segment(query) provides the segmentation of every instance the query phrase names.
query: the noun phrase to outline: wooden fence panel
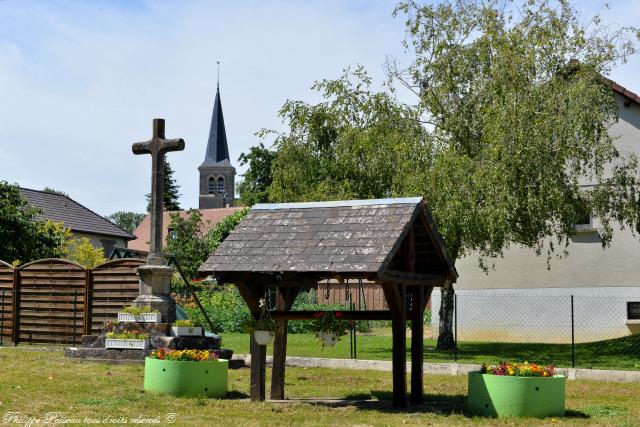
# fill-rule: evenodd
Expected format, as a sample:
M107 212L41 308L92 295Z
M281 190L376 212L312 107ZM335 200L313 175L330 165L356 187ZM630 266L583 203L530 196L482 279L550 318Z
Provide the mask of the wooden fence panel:
M26 264L18 269L18 285L17 295L18 319L16 323L19 329L17 336L19 342L70 343L80 343L84 329L87 270L81 266L66 260L58 259L43 259Z
M356 310L387 310L386 301L381 286L373 282L364 281L362 287L364 292L360 291L359 282L355 281L349 283L349 291ZM330 280L328 285L326 282L318 284L317 297L319 304L340 304L349 306L349 302L347 296L346 284L341 284L334 280ZM329 287L328 298L327 297L327 286Z
M136 259L121 259L111 261L96 267L91 272L90 308L91 318L91 334L98 334L105 321L116 319L118 311L133 301L139 294L139 281L136 272L137 267L145 264L146 260Z
M13 322L13 297L14 275L14 268L10 265L0 260L0 342L4 345L7 340L12 340Z

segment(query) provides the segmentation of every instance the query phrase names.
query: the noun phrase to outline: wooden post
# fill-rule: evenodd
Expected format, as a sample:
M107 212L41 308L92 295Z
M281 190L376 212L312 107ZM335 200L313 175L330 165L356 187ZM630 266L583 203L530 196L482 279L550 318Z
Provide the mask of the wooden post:
M287 334L288 320L277 320L273 353L271 392L271 399L280 400L284 400L285 370L287 339ZM289 311L293 303L298 292L297 288L288 288L278 287L276 297L276 310Z
M92 295L92 271L87 268L85 277L84 296L84 315L83 319L84 323L83 334L86 335L91 335L92 329L92 317L91 313Z
M19 327L20 317L19 313L20 307L19 301L20 297L20 276L18 268L14 268L13 281L13 301L12 334L12 338L14 345L18 345L20 337L19 336Z
M253 332L250 336L250 350L251 358L250 381L250 396L251 400L258 400L262 401L265 399L266 379L266 346L257 345ZM254 318L259 320L260 312L259 302L261 294L263 296L263 288L260 286L249 287L245 282L237 282L236 285L241 295L247 304Z
M266 376L266 346L258 345L255 340L253 332L250 336L251 367L250 372L250 399L256 401L265 401Z
M398 284L399 292L400 296L399 301L399 310L394 313L394 317L392 321L392 338L393 342L392 357L393 383L393 405L396 407L407 407L407 401L406 361L406 286L403 284Z
M423 399L423 320L425 292L423 287L413 286L411 289L412 293L411 332L411 404L423 404Z

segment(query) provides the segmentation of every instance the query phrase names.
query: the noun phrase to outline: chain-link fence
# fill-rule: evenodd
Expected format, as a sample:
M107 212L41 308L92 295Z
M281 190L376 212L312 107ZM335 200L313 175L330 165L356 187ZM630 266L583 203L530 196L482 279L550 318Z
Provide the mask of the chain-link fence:
M625 295L515 294L504 293L468 292L455 295L453 327L457 345L450 355L453 359L461 362L532 361L566 367L640 369L640 292L624 290ZM435 312L432 333L438 334L439 320ZM439 293L433 301L439 307ZM434 349L433 353L443 354Z
M442 350L438 348L440 292L434 290L430 309L425 312L424 362L496 363L503 361L518 362L527 361L566 367L640 370L640 290L635 288L609 290L609 295L579 294L573 295L563 290L542 290L526 294L522 291L460 291L455 295L452 327L456 342L456 349ZM312 331L310 321L289 321L287 345L287 356L391 360L392 350L391 321L363 321L355 323L353 327L334 347L323 347ZM237 353L249 353L249 335L242 332L241 319L248 316L248 309L234 288L229 288L201 295L201 299L223 340L223 347L232 349ZM315 291L301 293L294 305L294 310L356 310L355 293L347 299L348 305L318 304L320 299ZM273 295L268 293L264 296L273 308ZM407 333L407 355L410 351L410 329ZM193 307L189 310L191 316L198 316L198 310Z

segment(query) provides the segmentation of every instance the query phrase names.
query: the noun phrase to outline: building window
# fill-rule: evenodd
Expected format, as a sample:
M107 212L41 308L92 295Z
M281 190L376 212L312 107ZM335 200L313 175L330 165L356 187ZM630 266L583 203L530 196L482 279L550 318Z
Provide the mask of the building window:
M218 193L222 194L225 190L224 179L223 177L219 177L217 183L217 189Z
M627 302L627 319L630 320L640 320L640 302Z
M215 179L212 177L211 176L208 180L208 193L210 194L214 194L215 192Z

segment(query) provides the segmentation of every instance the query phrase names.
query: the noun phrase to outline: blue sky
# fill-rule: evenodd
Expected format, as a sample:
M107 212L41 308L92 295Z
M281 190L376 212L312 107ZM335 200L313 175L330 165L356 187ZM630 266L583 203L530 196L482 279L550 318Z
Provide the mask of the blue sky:
M309 89L314 80L337 77L345 67L362 63L377 82L381 82L386 54L405 60L401 44L404 34L403 21L390 16L396 1L167 1L58 1L0 0L0 179L41 190L46 185L69 193L74 199L103 215L120 210L144 211L144 194L149 191L150 158L131 154L131 143L149 139L153 117L165 117L167 137L184 137L186 150L168 155L181 189L183 207L197 207L198 165L203 161L216 83L216 61L221 60L221 94L232 161L258 141L253 133L262 128L281 128L276 112L286 99L318 99ZM610 10L602 10L604 22L629 25L640 22L640 2L633 0L614 0ZM640 61L635 57L610 76L629 89L640 93ZM603 2L589 0L574 2L585 18L600 11Z

